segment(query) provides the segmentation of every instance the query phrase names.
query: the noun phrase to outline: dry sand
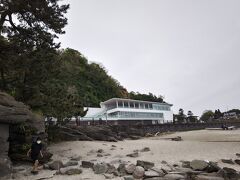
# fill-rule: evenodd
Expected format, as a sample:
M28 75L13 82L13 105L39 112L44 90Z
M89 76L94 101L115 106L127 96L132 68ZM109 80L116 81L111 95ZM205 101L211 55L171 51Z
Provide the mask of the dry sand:
M49 147L50 151L54 153L53 159L57 160L68 161L70 157L77 156L81 156L82 160L86 160L96 162L109 162L118 166L119 160L129 162L136 163L137 160L144 160L154 162L156 167L160 167L164 166L161 162L164 160L171 164L177 163L178 165L181 160L192 160L196 159L213 161L218 162L220 166L232 167L239 171L240 171L240 165L230 165L222 163L220 159L236 159L236 153L240 153L240 130L225 131L221 130L202 130L198 131L178 132L172 134L135 140L127 140L116 142L87 141L64 142L53 144ZM98 180L105 179L103 175L95 175L91 169L83 169L83 173L81 175L71 176L64 176L56 175L53 179L71 180L90 179L96 179ZM140 152L140 156L136 158L127 157L126 155L133 152L135 150L139 150L145 147L150 147L150 152ZM96 151L99 149L103 149L103 154L109 153L109 156L97 157ZM184 141L172 141L167 138L181 136ZM112 145L116 145L113 149Z

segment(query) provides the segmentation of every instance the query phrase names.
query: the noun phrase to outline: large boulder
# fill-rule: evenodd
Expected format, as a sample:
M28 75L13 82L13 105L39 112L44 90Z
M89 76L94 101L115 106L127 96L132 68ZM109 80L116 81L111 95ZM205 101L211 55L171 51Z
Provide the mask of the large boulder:
M209 165L208 162L201 160L194 160L190 162L190 167L194 170L198 170L202 171L206 169Z
M132 174L136 168L136 165L132 164L130 164L126 166L125 165L125 169L128 174Z
M133 173L133 177L137 179L139 179L143 178L145 172L144 168L140 166L136 166L136 167Z
M94 165L93 168L95 174L102 174L106 173L108 169L108 165L105 163L98 163Z

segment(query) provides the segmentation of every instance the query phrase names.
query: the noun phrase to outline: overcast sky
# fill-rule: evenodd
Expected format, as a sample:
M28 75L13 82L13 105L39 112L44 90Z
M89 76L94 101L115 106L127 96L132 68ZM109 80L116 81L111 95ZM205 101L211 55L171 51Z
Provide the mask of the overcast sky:
M234 108L240 108L240 0L74 0L65 2L70 3L70 9L68 13L68 24L66 28L66 34L60 37L63 48L70 47L79 51L87 57L89 61L101 63L107 69L109 74L119 81L129 91L137 91L143 93L152 93L165 96L165 101L172 103L174 112L177 112L179 108L183 108L185 111L192 110L194 114L201 115L204 110L209 109L214 110L218 108L222 111Z

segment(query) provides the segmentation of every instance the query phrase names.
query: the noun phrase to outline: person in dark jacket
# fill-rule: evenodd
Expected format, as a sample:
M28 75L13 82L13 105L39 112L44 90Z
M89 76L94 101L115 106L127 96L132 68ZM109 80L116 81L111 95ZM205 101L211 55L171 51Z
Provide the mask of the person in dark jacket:
M38 171L39 160L37 159L39 159L39 155L41 155L41 157L43 157L42 150L42 146L41 139L38 137L35 142L32 143L31 148L27 153L28 156L32 158L30 159L32 159L34 164L33 163L33 168L32 173L37 173Z

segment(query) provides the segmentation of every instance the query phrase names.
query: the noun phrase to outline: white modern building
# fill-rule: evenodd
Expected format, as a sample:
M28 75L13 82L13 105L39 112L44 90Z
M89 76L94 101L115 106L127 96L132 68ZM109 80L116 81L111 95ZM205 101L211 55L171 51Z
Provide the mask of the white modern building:
M113 124L128 124L132 123L145 124L156 124L169 123L173 121L173 113L171 109L172 104L144 101L129 99L113 98L100 103L100 108L96 108L88 107L88 111L85 117L81 118L81 122L86 122L89 124L92 122L98 122Z

